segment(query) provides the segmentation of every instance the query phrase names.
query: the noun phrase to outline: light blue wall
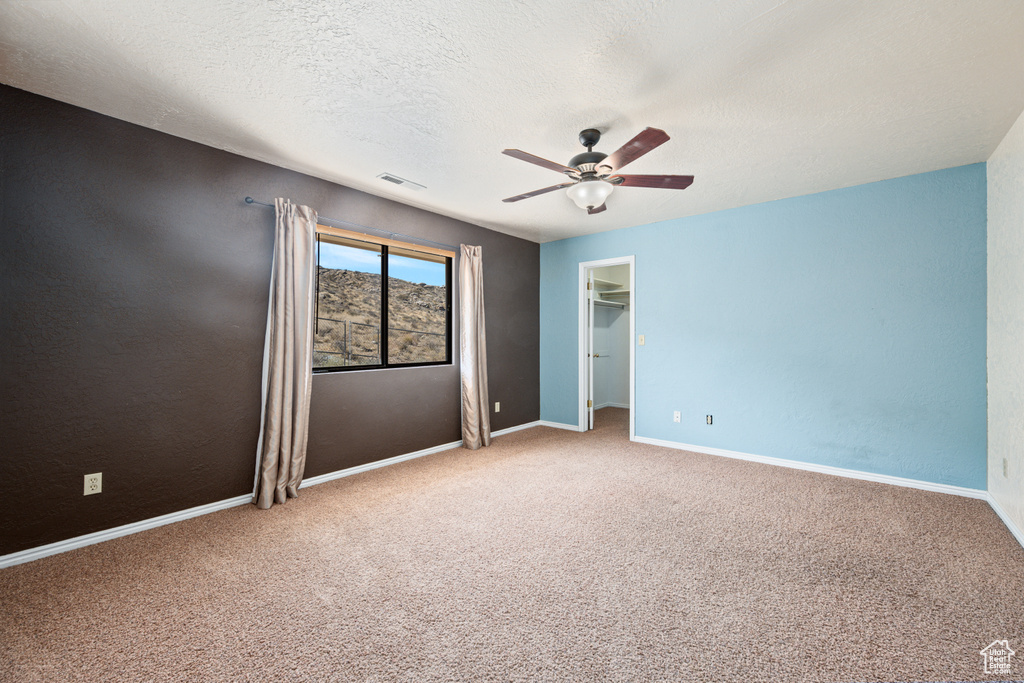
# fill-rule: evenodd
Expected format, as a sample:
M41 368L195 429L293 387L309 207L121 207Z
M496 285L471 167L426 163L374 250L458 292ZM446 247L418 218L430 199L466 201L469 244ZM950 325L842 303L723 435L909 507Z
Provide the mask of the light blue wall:
M986 487L986 176L983 163L545 244L541 248L541 419L577 424L577 284L579 262L634 254L636 258L636 333L646 335L646 346L636 348L636 432L639 436L981 489ZM682 410L682 423L672 423L672 410ZM707 413L715 415L712 427L704 424Z

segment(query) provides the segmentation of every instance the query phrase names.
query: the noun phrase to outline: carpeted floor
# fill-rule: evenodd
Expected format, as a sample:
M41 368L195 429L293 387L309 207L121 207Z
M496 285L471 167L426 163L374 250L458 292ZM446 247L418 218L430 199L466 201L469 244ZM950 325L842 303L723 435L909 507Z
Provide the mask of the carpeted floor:
M449 451L302 490L300 498L266 512L246 505L0 571L0 679L7 681L476 681L987 681L979 651L997 638L1019 651L1013 671L1024 674L1024 552L985 502L632 443L626 437L626 411L605 408L591 434L536 428L498 437L490 449Z

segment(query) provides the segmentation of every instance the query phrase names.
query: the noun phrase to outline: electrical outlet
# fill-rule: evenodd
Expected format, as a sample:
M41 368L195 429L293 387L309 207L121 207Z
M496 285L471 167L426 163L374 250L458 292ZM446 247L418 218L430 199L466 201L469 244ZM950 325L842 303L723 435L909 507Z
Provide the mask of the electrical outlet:
M681 421L681 412L679 411L674 411L673 416L673 422L676 423L680 423Z
M93 474L86 474L84 477L84 491L83 495L90 495L100 493L102 490L102 473L95 473Z
M706 421L707 425L712 425L713 421L713 419L712 415L708 414L706 417Z
M495 402L494 412L496 413L500 413L500 402Z
M1008 478L1008 462L1007 458L1004 457L1002 460L1002 466L1003 474L1004 478Z
M638 345L643 346L645 345L645 335L641 334L642 335L638 335Z

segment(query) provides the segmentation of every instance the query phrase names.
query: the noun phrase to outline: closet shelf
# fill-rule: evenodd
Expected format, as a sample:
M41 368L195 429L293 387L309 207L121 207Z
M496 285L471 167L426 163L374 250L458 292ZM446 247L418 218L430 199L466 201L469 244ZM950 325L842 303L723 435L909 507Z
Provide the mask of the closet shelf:
M597 289L618 289L622 287L622 284L615 282L610 281L597 278L593 278L594 287Z
M618 301L614 301L604 300L600 298L594 298L594 306L604 306L609 307L624 308L629 302Z

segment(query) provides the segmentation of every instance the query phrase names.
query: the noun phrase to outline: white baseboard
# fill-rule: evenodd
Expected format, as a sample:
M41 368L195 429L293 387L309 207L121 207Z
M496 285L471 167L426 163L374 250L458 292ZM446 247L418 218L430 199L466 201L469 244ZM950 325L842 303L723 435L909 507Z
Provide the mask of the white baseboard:
M1022 547L1024 547L1024 530L1020 529L1001 507L989 492L987 495L987 501L997 515L1003 522L1011 533Z
M519 425L491 432L492 437L499 436L535 427L541 425L541 421L537 420Z
M554 422L543 420L539 420L536 426L542 426L565 430L577 432L582 431L578 425L574 425Z
M229 508L251 503L253 498L250 493L232 498L140 521L101 531L5 555L0 557L0 569L120 537Z
M319 484L359 473L436 453L462 447L464 441L460 440L414 452L393 457L305 479L300 483L300 488ZM537 426L539 425L539 421L535 421L491 432L492 438Z
M630 409L629 403L606 402L595 406L594 410L598 410L609 407L616 408Z
M942 484L887 475L878 474L830 466L746 453L637 436L634 440L638 442L675 449L744 460L850 478L877 482L978 499L990 500L988 492L984 490Z
M1024 548L1024 533L1009 517L987 491L859 471L829 466L744 453L637 436L633 441L674 449L720 456L828 474L985 500ZM0 569L195 517L234 507L251 503L252 495L246 494L231 498L77 537L5 555L0 557ZM300 488L306 487L462 446L461 440L306 479L300 484ZM539 426L543 426L577 432L581 431L578 426L540 420L492 432L493 437Z
M461 447L463 442L460 440L417 451L332 472L304 479L300 484L299 489L324 483L330 481L386 466L436 453Z
M145 520L9 554L0 557L0 569L68 551L206 514L252 502L252 493ZM461 440L374 462L305 479L299 485L303 488L382 467L463 446ZM492 437L538 426L541 421L536 421L492 432Z
M633 441L674 449L732 458L856 479L864 480L983 500L987 502L1020 545L1024 548L1024 533L998 504L988 491L880 474L758 455L637 436Z

